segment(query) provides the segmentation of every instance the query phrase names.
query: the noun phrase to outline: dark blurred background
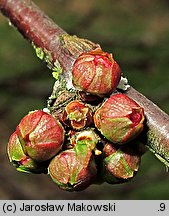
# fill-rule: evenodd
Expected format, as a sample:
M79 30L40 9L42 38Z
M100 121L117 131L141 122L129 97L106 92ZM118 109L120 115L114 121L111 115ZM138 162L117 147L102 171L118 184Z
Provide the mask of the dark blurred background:
M169 173L167 173L165 167L152 153L148 152L143 156L140 170L133 180L129 183L118 185L110 185L106 184L98 185L93 185L84 191L71 193L59 190L48 176L44 175L30 175L17 172L9 162L7 157L6 148L9 137L23 116L27 114L30 110L41 109L46 106L46 101L51 92L54 81L49 70L46 67L36 56L32 47L15 29L10 26L7 20L0 13L0 199L169 199ZM51 0L51 1L39 0L33 1L52 18L59 25L70 34L74 34L100 44L105 51L113 53L114 57L120 65L124 75L128 77L130 84L157 104L162 109L169 114L169 0L142 0L138 1L132 0L87 0L83 1L79 0Z

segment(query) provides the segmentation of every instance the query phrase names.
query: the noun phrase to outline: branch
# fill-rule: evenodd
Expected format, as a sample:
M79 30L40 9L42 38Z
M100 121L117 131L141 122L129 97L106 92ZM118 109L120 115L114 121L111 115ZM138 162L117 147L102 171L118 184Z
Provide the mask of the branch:
M13 25L17 27L17 28L26 39L33 43L36 48L37 56L46 61L49 67L54 70L60 68L61 71L67 82L71 80L71 71L72 65L75 60L82 52L96 49L99 45L85 39L81 39L75 36L70 36L41 11L31 0L0 0L0 9L3 14L8 17ZM145 130L144 142L148 147L165 165L169 167L169 116L153 103L140 93L131 87L125 92L128 96L132 98L144 108L147 121L146 124L147 126Z
M70 73L72 65L74 61L82 52L87 51L94 49L100 45L95 44L90 41L84 39L80 39L75 36L70 36L63 30L57 25L47 16L30 0L0 0L0 9L3 14L9 18L11 23L16 26L18 30L24 37L35 45L37 53L42 60L43 58L47 62L49 67L61 67L63 72L66 79L69 80L71 75Z
M143 141L148 147L157 157L157 158L167 166L169 167L169 116L156 105L153 102L148 99L143 95L134 89L134 88L130 87L130 88L126 93L127 95L139 103L144 109L147 121L146 124L145 132L143 137Z

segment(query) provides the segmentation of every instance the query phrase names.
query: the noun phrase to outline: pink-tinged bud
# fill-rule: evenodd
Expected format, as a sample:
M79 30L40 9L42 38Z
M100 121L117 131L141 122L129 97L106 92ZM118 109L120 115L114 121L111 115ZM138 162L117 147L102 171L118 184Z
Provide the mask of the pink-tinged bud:
M103 160L102 175L105 181L112 184L119 183L121 183L129 180L134 177L137 172L138 171L141 159L141 155L137 152L136 148L132 148L132 146L123 146L122 148L118 148L111 143L107 143L104 148L103 150L105 157ZM138 144L134 143L132 143L136 145Z
M41 161L45 161L50 159L58 153L61 149L62 145L64 141L64 130L61 124L51 115L39 110L31 112L23 118L17 127L16 131L20 141L21 142L24 153L34 160L41 162Z
M119 66L115 60L113 59L112 55L102 51L101 49L96 49L96 50L82 54L78 57L73 66L72 73L72 78L74 87L78 90L90 93L95 95L102 96L111 94L116 88L120 80L121 76L121 71Z
M78 151L74 149L67 150L62 152L53 158L49 165L49 173L54 182L62 189L70 191L75 191L82 190L89 186L95 180L97 173L96 165L92 157L91 151L83 146L82 150Z
M66 106L62 116L62 122L68 126L71 126L73 129L78 130L90 125L92 123L93 119L92 115L92 111L90 107L77 100L73 100L75 101L72 101Z
M16 131L11 135L11 136L9 140L7 150L9 159L12 164L16 167L17 171L25 172L30 173L47 173L47 168L48 164L40 163L37 162L30 158L29 156L25 155L24 150L23 152L22 146L19 139L17 134Z
M97 128L102 134L104 136L110 141L114 143L122 144L128 142L133 139L140 134L143 129L144 115L144 110L133 100L124 94L114 94L108 99L103 104L95 113L94 117L94 121L95 125Z
M99 139L98 137L93 130L85 130L81 132L76 132L73 136L74 147L72 149L66 150L62 152L58 155L50 162L49 169L49 173L51 177L58 185L60 187L63 189L72 191L75 190L82 190L89 186L95 179L97 174L97 170L96 166L95 161L92 154L93 151L96 147L96 145Z

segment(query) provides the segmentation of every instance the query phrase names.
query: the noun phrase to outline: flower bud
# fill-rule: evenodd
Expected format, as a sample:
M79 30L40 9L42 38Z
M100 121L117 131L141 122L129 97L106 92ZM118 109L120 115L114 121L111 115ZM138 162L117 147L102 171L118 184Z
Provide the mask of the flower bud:
M16 167L17 171L25 172L30 173L46 173L47 171L47 166L48 164L43 163L39 163L35 161L25 154L22 148L20 141L16 132L14 132L11 136L9 140L7 150L10 161Z
M82 91L90 93L95 95L102 96L111 94L116 88L120 80L121 75L121 71L119 66L115 60L113 59L112 55L102 51L101 49L96 49L96 50L82 54L78 57L73 66L72 73L73 84L76 89Z
M78 150L72 149L63 151L59 154L53 158L49 165L49 169L48 170L50 175L53 180L60 188L65 190L72 191L82 190L89 186L94 180L96 178L97 172L96 166L94 161L92 155L91 151L85 146L83 146L83 148Z
M133 139L140 134L143 129L144 115L144 110L134 101L130 98L124 94L114 94L108 99L103 104L100 108L96 110L94 117L94 121L95 125L97 128L102 134L104 136L110 141L114 143L122 144L128 142Z
M62 152L58 155L50 162L49 169L49 173L51 177L58 185L60 187L63 189L72 191L75 190L82 190L89 186L95 179L97 175L97 171L95 161L92 154L92 151L96 149L96 145L99 139L93 130L83 130L85 131L75 133L71 139L71 143L72 142L74 147L72 149L66 150Z
M63 123L67 125L72 127L74 129L78 130L83 128L91 124L93 120L92 116L92 112L89 106L88 106L77 100L73 100L75 101L71 101L65 108L64 112L62 116L62 119Z
M84 145L86 149L87 147L90 151L97 150L96 147L96 146L100 139L96 133L92 130L85 130L75 134L74 136L75 142L74 140L75 144L75 150L77 150L79 148L83 148Z
M58 153L61 149L64 139L64 130L61 124L51 115L39 110L40 111L35 111L31 112L23 118L17 127L16 132L20 141L21 142L24 153L34 160L41 162L41 161L45 161L50 159Z
M129 180L134 177L139 168L140 160L141 162L141 157L138 153L135 148L132 148L132 146L124 146L120 148L118 148L111 143L107 143L104 148L103 150L105 157L103 160L102 173L102 175L105 181L112 184L115 183L121 183Z

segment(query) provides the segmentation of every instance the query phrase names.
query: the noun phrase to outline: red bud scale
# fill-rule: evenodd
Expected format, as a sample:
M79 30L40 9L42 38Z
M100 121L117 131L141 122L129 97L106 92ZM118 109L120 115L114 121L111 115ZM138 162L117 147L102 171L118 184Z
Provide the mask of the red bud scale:
M73 84L76 89L82 91L96 95L100 96L109 95L115 90L120 80L121 76L121 71L119 66L115 60L113 59L112 55L102 51L101 49L96 49L96 50L82 54L78 57L73 66L72 72Z

